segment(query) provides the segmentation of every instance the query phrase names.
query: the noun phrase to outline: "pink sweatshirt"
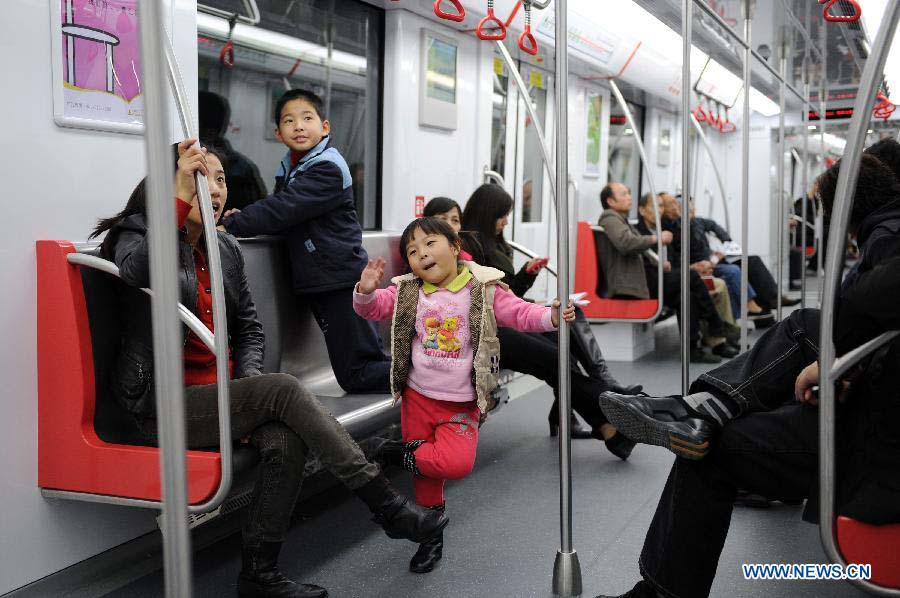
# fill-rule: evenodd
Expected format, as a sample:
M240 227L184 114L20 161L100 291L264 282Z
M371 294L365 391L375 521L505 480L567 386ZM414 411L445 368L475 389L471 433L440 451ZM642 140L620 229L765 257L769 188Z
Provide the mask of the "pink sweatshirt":
M471 345L468 319L471 301L470 282L459 292L441 288L429 293L420 288L415 324L416 336L413 341L411 367L407 381L408 386L427 397L441 401L468 402L476 399L471 379L474 351ZM542 332L555 330L551 318L551 308L524 301L498 285L494 295L494 309L497 325L525 332ZM355 312L369 320L382 320L392 317L396 300L397 289L394 285L367 295L354 291L353 299Z

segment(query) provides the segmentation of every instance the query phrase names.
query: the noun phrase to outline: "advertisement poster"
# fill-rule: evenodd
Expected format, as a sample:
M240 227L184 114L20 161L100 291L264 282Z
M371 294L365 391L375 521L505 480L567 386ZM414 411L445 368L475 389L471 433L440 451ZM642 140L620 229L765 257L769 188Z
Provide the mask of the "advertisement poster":
M141 90L141 71L137 0L51 0L53 32L54 114L56 122L61 125L133 133L142 133L144 108Z
M586 121L587 125L586 138L586 157L585 176L600 176L601 158L601 132L602 96L598 94L587 93L587 116Z

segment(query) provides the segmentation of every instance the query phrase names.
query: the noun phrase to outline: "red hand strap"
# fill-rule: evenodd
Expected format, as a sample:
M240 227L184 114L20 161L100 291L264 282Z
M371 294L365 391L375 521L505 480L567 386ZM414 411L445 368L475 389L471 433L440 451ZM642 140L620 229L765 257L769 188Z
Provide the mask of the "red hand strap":
M824 4L825 6L823 13L825 20L829 22L856 22L862 17L862 9L856 0L824 0L819 0L819 4ZM854 13L850 15L838 15L832 14L831 10L832 6L837 5L840 1L844 1L852 7L854 11Z
M479 39L487 41L503 41L506 37L506 27L504 23L496 17L494 13L493 0L488 0L487 14L479 23L476 29L476 34Z
M435 0L434 5L434 11L437 16L443 19L458 22L462 22L465 18L466 15L465 10L459 0L448 0L453 6L455 12L446 12L441 7L443 0Z
M235 60L234 47L233 43L230 39L224 45L221 50L219 55L221 63L228 68L233 68L235 64Z

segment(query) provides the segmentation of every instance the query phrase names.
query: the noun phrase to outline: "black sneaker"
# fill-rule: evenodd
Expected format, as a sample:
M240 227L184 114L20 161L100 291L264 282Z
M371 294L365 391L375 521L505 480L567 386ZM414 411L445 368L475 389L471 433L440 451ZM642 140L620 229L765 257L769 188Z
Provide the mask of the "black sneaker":
M721 363L722 359L716 355L706 352L700 347L692 347L690 354L690 363L699 363L716 364Z
M678 397L629 396L606 392L600 395L599 399L602 411L609 421L618 431L632 441L664 447L681 457L694 460L703 459L710 447L710 441L715 431L711 424L688 411L685 403Z
M732 358L738 355L740 351L727 342L723 342L712 349L712 354L728 359Z

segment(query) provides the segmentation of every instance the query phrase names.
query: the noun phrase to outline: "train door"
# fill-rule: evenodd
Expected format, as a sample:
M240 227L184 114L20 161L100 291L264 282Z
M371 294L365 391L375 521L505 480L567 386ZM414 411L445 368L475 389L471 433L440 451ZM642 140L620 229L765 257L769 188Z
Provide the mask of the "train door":
M495 63L494 130L492 137L492 161L494 168L504 176L508 190L516 201L506 233L507 237L541 255L554 256L555 226L552 191L543 160L539 139L523 99L499 57ZM550 72L530 65L520 65L528 94L548 139L552 139L553 105L553 83ZM544 271L533 286L530 296L537 298L548 297L553 283ZM517 255L516 264L521 264L525 258Z

